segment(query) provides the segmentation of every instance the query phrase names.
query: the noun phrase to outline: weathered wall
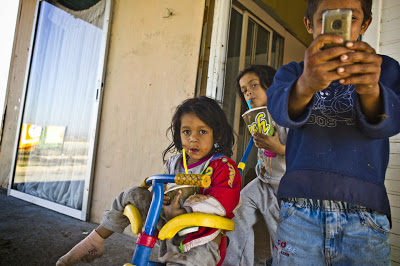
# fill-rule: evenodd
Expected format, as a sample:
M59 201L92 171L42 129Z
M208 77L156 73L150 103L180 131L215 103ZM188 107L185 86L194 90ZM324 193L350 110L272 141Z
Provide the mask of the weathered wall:
M304 55L306 48L303 44L298 41L293 35L286 31L284 35L285 40L284 44L284 48L283 65L287 64L293 61L300 62L304 60Z
M29 48L36 5L37 0L20 0L20 6L18 11L16 29L11 59L10 70L7 88L8 94L5 103L5 110L6 114L3 127L3 135L0 148L0 184L2 188L7 188L9 181L9 176L12 162L15 142L18 119L21 102L21 97L24 85L24 81L27 61L29 53ZM23 17L23 23L21 20Z
M135 185L139 185L145 177L163 172L161 153L170 144L164 133L170 124L174 107L186 98L194 96L205 1L169 0L151 0L147 1L117 0L115 3L112 22L110 45L99 139L92 196L91 221L100 222L104 210L108 209L112 200L119 192ZM168 9L174 13L168 17Z

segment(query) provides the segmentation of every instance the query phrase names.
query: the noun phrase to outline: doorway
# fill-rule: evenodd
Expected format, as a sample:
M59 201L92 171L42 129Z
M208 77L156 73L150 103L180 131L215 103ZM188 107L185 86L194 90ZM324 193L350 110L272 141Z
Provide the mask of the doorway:
M88 215L91 181L96 143L96 136L102 97L102 89L111 4L111 0L101 0L90 8L76 12L59 5L56 6L44 1L37 1L36 25L32 35L31 52L27 69L15 147L9 194L22 199L85 221Z
M239 163L251 136L247 129L241 116L246 110L241 103L236 91L236 77L241 70L252 64L259 64L270 65L276 69L282 65L284 38L256 17L245 8L239 5L233 5L231 11L230 30L229 34L224 91L223 96L223 108L227 116L228 120L238 135L235 161ZM257 161L256 147L253 147L246 164L243 175L243 184L246 184L256 177L255 168Z

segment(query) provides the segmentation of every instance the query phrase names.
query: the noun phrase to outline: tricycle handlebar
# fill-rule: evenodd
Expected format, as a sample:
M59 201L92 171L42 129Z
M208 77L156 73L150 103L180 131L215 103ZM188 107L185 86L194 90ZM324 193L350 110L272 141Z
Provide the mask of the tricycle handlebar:
M178 174L176 175L155 175L150 177L146 179L146 185L150 185L154 182L161 183L175 183L178 185L190 185L198 187L209 187L211 183L211 179L209 175L205 174L206 175L198 174Z

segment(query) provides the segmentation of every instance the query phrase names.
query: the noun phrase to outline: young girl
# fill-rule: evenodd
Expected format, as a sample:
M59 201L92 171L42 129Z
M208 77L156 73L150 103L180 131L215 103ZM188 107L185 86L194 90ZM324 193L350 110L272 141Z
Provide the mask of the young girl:
M279 214L279 207L277 199L277 191L280 180L286 170L285 157L285 146L287 135L287 130L274 123L275 133L272 137L258 133L253 134L254 143L258 150L258 163L256 167L256 171L257 177L244 187L241 193L242 204L238 210L234 219L235 223L235 231L227 232L230 242L227 251L227 255L224 261L223 265L254 265L254 232L252 228L260 218L263 218L267 226L271 242L271 253L272 255L274 241L276 237L276 231ZM252 108L266 106L267 102L266 91L272 83L276 71L272 67L264 65L251 65L242 71L236 78L237 84L237 91L242 101L243 106L246 107L249 100Z
M234 217L233 211L239 203L241 184L241 178L235 162L228 158L232 153L234 138L232 129L228 123L225 114L216 101L206 97L201 96L196 98L188 99L178 106L172 119L171 125L167 132L171 130L173 141L163 153L163 160L168 152L172 152L186 150L188 164L187 169L190 174L199 174L212 169L211 184L207 189L200 188L199 193L189 197L181 208L179 202L181 190L169 205L163 205L163 210L167 221L179 215L189 212L197 212L220 215L230 218ZM125 227L129 225L129 221L123 214L124 207L128 204L133 204L139 211L144 222L150 205L152 194L144 187L134 187L123 192L115 198L110 210L105 212L102 222L90 235L78 244L69 252L58 260L57 265L70 265L79 261L90 262L104 254L104 241L114 232L122 233ZM190 233L182 237L176 236L170 240L160 241L159 260L163 263L177 263L185 265L216 265L220 260L219 245L221 241L221 229L201 228L196 232ZM164 166L165 174L172 174L185 173L183 155L180 153L167 160ZM170 199L167 195L164 199L164 203L169 203ZM158 227L165 223L164 219L160 219Z

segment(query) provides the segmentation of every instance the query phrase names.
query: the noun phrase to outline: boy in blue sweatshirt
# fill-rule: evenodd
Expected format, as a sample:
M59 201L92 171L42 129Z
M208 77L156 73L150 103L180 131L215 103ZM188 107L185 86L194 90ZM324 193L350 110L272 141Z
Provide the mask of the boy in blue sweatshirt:
M314 40L306 51L304 61L300 63L293 62L280 68L275 76L274 83L267 91L268 107L272 117L279 125L289 128L286 152L286 162L287 170L280 183L278 196L281 200L281 211L274 251L273 263L281 265L329 265L333 264L354 265L390 265L389 231L390 227L390 206L384 183L389 157L389 137L400 132L400 67L398 62L390 57L376 54L374 49L364 42L357 40L367 29L372 20L371 13L372 0L308 0L304 22L309 33L313 34ZM352 9L351 41L342 47L322 49L325 44L344 42L337 35L321 34L322 24L322 14L327 10L339 8Z

